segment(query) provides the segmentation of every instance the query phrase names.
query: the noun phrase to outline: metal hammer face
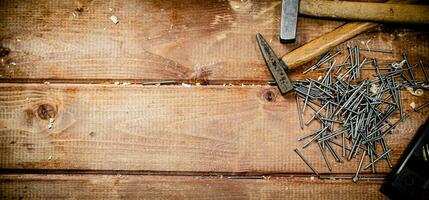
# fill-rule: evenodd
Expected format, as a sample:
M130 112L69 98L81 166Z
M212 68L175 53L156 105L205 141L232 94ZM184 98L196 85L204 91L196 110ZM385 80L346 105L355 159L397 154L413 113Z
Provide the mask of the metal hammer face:
M294 42L296 37L296 32L297 20L299 8L299 0L282 0L281 24L280 29L280 41L283 42Z

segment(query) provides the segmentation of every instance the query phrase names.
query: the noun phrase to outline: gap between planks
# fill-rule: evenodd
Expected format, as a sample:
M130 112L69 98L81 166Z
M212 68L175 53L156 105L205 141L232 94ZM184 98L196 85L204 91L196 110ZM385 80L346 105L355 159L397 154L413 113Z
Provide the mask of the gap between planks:
M65 174L74 175L140 175L163 176L189 176L212 177L224 177L234 179L266 179L272 177L278 177L291 178L295 177L302 178L317 178L316 174L308 173L275 173L267 174L269 173L245 172L196 172L188 171L190 172L182 171L149 171L127 170L70 170L48 169L7 169L3 168L0 173L4 175L22 174L20 175L30 174L61 175ZM325 174L319 174L321 175L320 179L340 180L343 179L351 180L354 174L354 173L345 174L339 173L327 173ZM366 173L362 173L359 180L368 180L383 181L387 179L387 174L382 173L372 174Z
M30 198L57 199L63 198L84 199L140 199L144 198L151 199L213 199L217 198L240 199L350 199L388 199L379 191L383 182L379 181L362 181L357 183L353 183L348 180L335 180L323 181L315 179L298 177L286 178L278 177L261 180L246 180L230 179L219 177L158 176L143 176L123 175L119 176L103 175L44 175L27 174L23 175L0 175L0 197L5 199L16 198Z

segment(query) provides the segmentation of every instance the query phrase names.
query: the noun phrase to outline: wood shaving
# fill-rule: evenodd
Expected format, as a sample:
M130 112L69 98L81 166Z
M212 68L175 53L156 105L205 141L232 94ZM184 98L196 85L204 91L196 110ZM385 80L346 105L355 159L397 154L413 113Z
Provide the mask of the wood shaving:
M48 129L52 129L53 128L55 119L53 118L49 118Z
M406 88L412 95L417 96L421 96L425 93L424 92L422 89L418 89L414 90L414 89L410 87L406 87Z
M378 90L380 90L379 85L375 84L372 84L370 90L371 93L376 94L380 91Z
M185 87L191 87L191 85L190 84L182 83L182 86Z
M404 60L398 63L394 63L390 64L392 65L392 67L397 69L402 68L406 61L407 60Z
M114 15L113 14L110 18L111 21L115 24L119 23L119 22L118 18Z

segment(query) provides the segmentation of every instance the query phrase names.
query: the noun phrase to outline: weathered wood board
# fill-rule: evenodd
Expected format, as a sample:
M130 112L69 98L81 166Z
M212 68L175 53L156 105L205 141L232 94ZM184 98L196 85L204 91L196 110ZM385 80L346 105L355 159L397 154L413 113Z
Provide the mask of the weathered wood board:
M374 181L362 181L356 184L346 180L332 180L328 182L307 178L284 178L272 177L267 180L233 180L225 178L213 177L165 176L130 176L124 175L120 176L110 175L0 175L0 198L5 199L25 199L29 198L36 199L324 199L388 199L379 190L382 182Z
M255 2L225 1L191 1L170 1L161 3L157 1L129 1L123 4L112 1L53 1L41 1L36 4L25 1L5 1L0 8L0 34L2 45L12 51L5 61L9 67L0 71L3 79L35 79L90 80L131 79L135 81L153 79L196 80L248 80L252 81L265 80L269 77L254 39L256 32L261 32L274 41L278 39L275 35L279 23L278 14L280 7L280 1ZM280 44L275 45L275 48L284 51L296 47L342 24L337 22L304 18L299 23L300 36L296 45L285 46ZM108 18L113 15L119 17L119 23L115 25ZM320 27L320 31L315 31L312 27ZM10 66L11 61L17 64Z
M196 0L159 2L155 1L128 1L122 4L114 1L59 1L47 0L35 2L15 0L1 2L0 11L0 35L2 48L9 49L10 53L4 56L0 66L0 82L38 82L49 79L53 82L103 82L116 79L138 82L145 80L173 80L220 84L234 82L256 82L263 83L271 79L255 41L255 33L260 32L269 40L274 49L280 56L309 41L340 26L343 22L300 17L298 24L298 37L296 43L284 45L278 42L278 34L280 7L280 1L275 0L265 1L200 1ZM376 48L400 49L409 53L411 59L428 59L428 30L394 29L388 28L376 29L353 40L356 44ZM119 17L119 23L115 25L108 18L113 15Z

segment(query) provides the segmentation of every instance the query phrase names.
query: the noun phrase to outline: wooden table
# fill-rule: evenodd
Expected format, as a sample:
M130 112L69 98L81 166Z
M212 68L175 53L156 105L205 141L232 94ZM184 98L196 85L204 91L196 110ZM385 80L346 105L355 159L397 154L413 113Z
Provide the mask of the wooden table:
M284 54L340 26L346 22L299 17L297 42L290 44L280 44L278 40L280 1L237 0L223 1L214 0L130 1L77 0L73 1L47 0L32 2L21 0L0 1L0 173L0 198L41 198L100 199L183 198L206 199L220 198L243 199L288 198L311 199L386 199L379 191L382 181L318 180L292 150L303 145L296 139L316 127L300 130L293 93L282 97L275 87L266 84L271 78L255 41L255 33L262 32L277 53ZM347 44L406 51L411 63L417 63L420 59L429 63L429 30L418 27L384 25L338 46L342 49ZM387 140L393 151L393 162L397 163L405 148L417 129L429 115L427 111L413 112L409 106L410 102L424 103L429 95L417 98L402 90L403 104L408 117ZM329 173L316 146L303 152L321 173ZM356 172L357 160L334 165L333 175L350 175ZM180 84L169 86L143 86L137 83L160 80L175 80ZM376 176L383 177L392 170L383 163L378 163ZM232 175L249 176L264 176L265 179L229 179ZM305 78L300 69L289 74L293 80ZM382 54L384 60L398 60L400 55ZM108 18L117 15L119 23L115 24ZM312 78L321 74L311 73Z

